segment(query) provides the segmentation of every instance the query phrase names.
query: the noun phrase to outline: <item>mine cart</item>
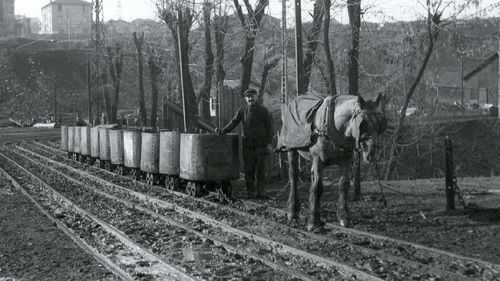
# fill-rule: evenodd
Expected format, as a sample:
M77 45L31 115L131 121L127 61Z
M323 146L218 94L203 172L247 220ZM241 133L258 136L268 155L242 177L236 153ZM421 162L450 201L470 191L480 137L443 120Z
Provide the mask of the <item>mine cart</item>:
M99 156L100 160L99 163L99 167L104 168L108 165L110 165L111 156L110 155L110 145L109 132L109 128L101 127L98 129L99 135Z
M81 132L80 127L75 126L74 128L73 135L74 154L74 160L79 160L81 156Z
M80 144L81 148L81 159L79 159L83 162L90 158L91 150L91 135L90 127L88 126L82 126L84 127L79 127L79 128L81 132L81 140Z
M67 148L68 155L68 159L70 159L73 157L74 149L74 126L69 126L68 129L68 135L67 139L68 145L67 143L68 149Z
M124 160L125 173L129 170L133 178L137 180L140 179L141 150L141 132L136 130L124 130L123 133Z
M112 170L116 170L116 174L123 175L124 154L123 135L123 130L119 129L109 129L110 150L110 154L112 167Z
M179 188L180 158L180 132L170 131L165 131L160 133L160 145L159 168L159 173L163 176L165 185L167 189L173 190Z
M142 132L141 155L141 159L140 168L143 173L145 173L145 182L152 185L157 183L159 174L159 133L149 132Z
M195 196L199 196L204 192L214 191L223 199L230 196L232 188L229 180L234 180L239 178L239 164L238 141L238 136L234 134L226 135L204 134L181 134L180 143L180 178L187 181L186 192L190 195Z
M99 159L100 156L99 151L99 128L97 127L91 127L90 130L91 149L90 158L90 164L93 165L97 159Z
M67 152L68 150L68 127L66 126L61 126L61 136L60 149Z

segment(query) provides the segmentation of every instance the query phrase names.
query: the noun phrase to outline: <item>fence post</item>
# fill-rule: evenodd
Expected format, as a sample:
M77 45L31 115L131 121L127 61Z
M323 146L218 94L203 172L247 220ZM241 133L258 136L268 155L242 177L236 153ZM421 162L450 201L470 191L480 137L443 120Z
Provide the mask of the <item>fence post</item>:
M453 160L452 141L446 135L445 142L445 174L446 196L446 210L455 210L455 201L454 178L454 167Z

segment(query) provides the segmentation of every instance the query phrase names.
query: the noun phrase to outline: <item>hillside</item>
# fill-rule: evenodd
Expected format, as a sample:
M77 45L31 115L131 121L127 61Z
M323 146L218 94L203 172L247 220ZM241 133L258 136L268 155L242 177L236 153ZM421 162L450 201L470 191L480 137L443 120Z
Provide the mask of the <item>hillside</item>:
M87 96L86 65L90 52L89 42L74 42L69 50L67 42L47 41L42 40L35 42L24 39L0 41L0 57L9 59L1 70L6 80L2 81L0 99L2 106L1 111L10 113L16 116L30 116L45 115L52 111L52 103L53 89L57 87L59 98L59 111L66 112L86 111ZM418 31L420 26L414 23L393 23L382 25L370 23L363 23L361 38L361 52L360 91L363 96L369 97L380 91L384 91L395 97L392 102L397 102L398 98L413 78L414 72L408 72L402 80L399 61L405 54L399 39L404 37L406 31L412 29ZM138 103L136 94L138 88L136 51L132 41L132 32L146 32L145 42L160 42L167 58L160 80L161 93L174 97L178 95L176 69L171 36L164 23L148 20L137 20L130 23L122 21L111 21L107 23L108 34L106 45L113 46L118 42L125 50L120 108L136 109ZM449 77L446 73L435 74L440 69L451 69L456 71L459 60L454 52L450 51L456 48L471 50L471 56L475 56L478 61L498 49L498 42L494 40L499 18L481 20L473 19L447 28L441 36L422 85L437 85L436 77ZM350 38L348 26L332 21L330 37L336 72L339 93L347 93L347 60ZM279 19L265 17L255 50L253 73L253 81L259 81L267 52L276 53L280 42ZM226 80L236 80L240 79L240 60L244 39L241 26L234 17L230 17L225 42L225 62ZM204 61L203 56L203 34L201 30L193 30L190 34L190 65L196 92L201 88ZM295 80L293 39L293 30L289 30L288 61L289 59L288 88L290 93L294 92ZM324 84L318 65L314 65L310 88L319 92L323 91ZM280 68L276 67L271 73L268 88L270 93L280 93ZM148 105L150 96L149 74L145 64L145 84ZM406 67L410 70L418 66L418 52ZM304 34L308 34L312 24L304 23ZM466 71L478 64L471 61L466 67ZM431 86L424 86L420 91L434 91ZM323 51L320 45L317 58L324 57ZM425 96L415 101L425 101Z

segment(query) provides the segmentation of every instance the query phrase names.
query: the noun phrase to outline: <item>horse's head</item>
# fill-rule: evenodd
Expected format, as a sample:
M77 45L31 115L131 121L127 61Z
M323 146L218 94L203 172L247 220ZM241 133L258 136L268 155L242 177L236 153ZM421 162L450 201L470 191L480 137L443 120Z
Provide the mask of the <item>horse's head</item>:
M352 134L356 141L356 145L357 149L361 150L364 160L368 162L372 162L375 160L377 153L379 137L387 128L387 119L381 115L378 109L381 103L381 101L384 97L383 94L379 94L374 101L370 100L365 101L362 97L358 96L357 102L359 107L354 117L354 126L352 126Z

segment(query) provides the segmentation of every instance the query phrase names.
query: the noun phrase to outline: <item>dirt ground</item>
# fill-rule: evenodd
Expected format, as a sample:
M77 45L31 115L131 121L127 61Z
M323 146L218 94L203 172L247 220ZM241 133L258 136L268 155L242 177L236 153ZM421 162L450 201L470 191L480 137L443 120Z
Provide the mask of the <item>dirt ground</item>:
M107 270L92 257L79 248L76 244L54 225L46 216L41 213L32 202L15 188L4 178L0 177L0 280L101 280L116 279L112 273Z
M500 198L500 177L482 177L480 178L458 178L458 184L467 202L475 208L466 209L457 201L455 211L446 211L445 190L444 179L382 182L387 206L384 207L379 184L375 182L362 182L362 200L349 203L353 223L352 228L371 232L436 248L498 264L500 264ZM26 197L20 193L5 179L0 176L0 280L94 280L111 279L115 277L90 256L80 249L43 215L36 208ZM322 199L322 219L327 222L336 223L336 211L337 185L334 171L328 169L325 173L325 188ZM284 180L275 180L267 183L267 190L273 199L268 201L256 200L275 207L285 208L289 190ZM308 194L308 178L304 177L299 189L302 206L301 217L305 219ZM235 197L243 197L245 193L243 180L233 182ZM18 137L0 136L0 141L16 141Z
M494 263L500 264L500 210L500 177L489 177L485 178L470 178L458 179L458 184L472 209L466 209L456 200L456 211L446 211L445 186L444 179L382 182L387 208L384 205L378 182L362 182L362 200L349 203L354 229L375 233L448 251L466 256L480 259ZM325 179L325 188L322 198L322 220L336 224L336 202L338 191L337 184L331 176ZM288 189L285 182L277 181L268 183L268 190L274 201L267 204L278 205L285 209L288 196ZM305 181L298 187L301 200L301 215L304 220L308 212L307 205L309 184ZM238 196L243 196L244 192L243 181L236 183L235 191Z

